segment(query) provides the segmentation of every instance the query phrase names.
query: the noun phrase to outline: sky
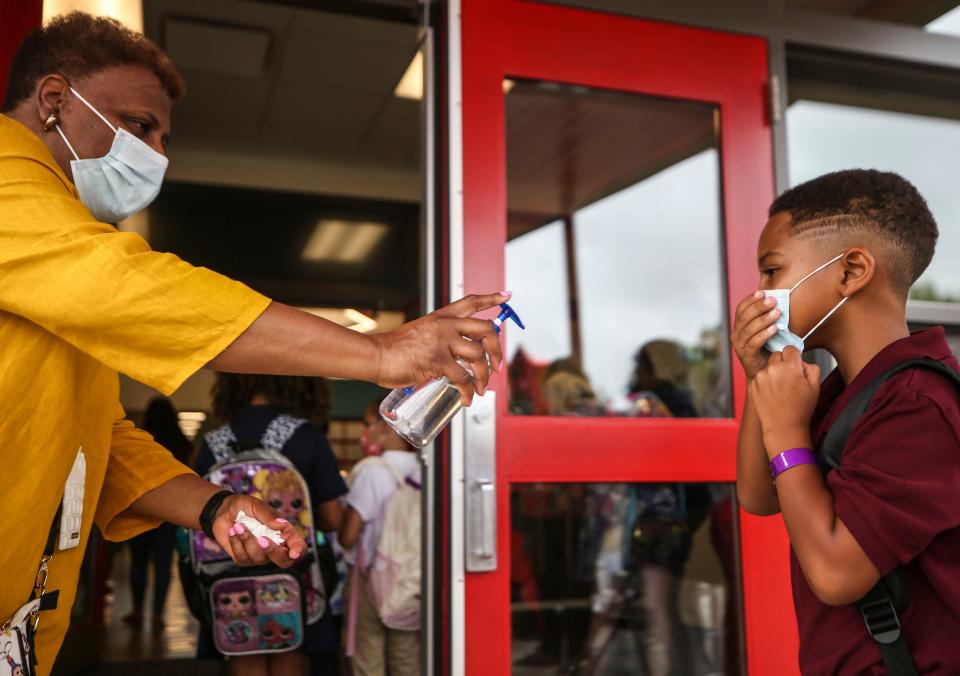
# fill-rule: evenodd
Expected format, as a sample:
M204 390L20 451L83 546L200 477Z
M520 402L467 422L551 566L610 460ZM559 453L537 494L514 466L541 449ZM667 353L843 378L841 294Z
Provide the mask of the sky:
M712 149L678 163L637 184L586 207L574 215L585 370L602 400L616 400L624 395L637 349L650 339L669 338L688 346L696 343L703 329L719 326L722 318L718 152ZM920 281L934 283L939 290L960 297L960 192L955 185L960 171L960 121L799 100L787 110L787 123L790 179L793 185L830 171L854 167L875 168L898 172L916 185L928 201L941 232L934 261ZM515 305L528 327L527 331L510 330L507 339L510 356L521 344L536 360L549 361L571 354L562 226L558 221L507 243L506 261L508 287L515 292ZM960 32L960 13L954 22Z
M702 329L719 326L722 316L720 252L719 172L717 151L711 149L678 163L637 184L578 211L574 217L579 298L585 370L601 399L608 400L624 395L633 367L633 355L649 339L669 338L690 346L698 341ZM562 226L556 222L509 242L506 251L507 285L515 294L513 303L528 328L524 333L513 329L507 338L509 356L522 344L533 357L547 362L570 354L568 307Z
M939 226L940 235L934 260L919 281L933 283L940 291L960 297L960 267L956 263L960 254L960 192L957 188L957 177L960 173L960 121L866 109L800 100L789 108L786 116L790 178L793 185L830 171L858 167L895 171L911 181L925 197Z

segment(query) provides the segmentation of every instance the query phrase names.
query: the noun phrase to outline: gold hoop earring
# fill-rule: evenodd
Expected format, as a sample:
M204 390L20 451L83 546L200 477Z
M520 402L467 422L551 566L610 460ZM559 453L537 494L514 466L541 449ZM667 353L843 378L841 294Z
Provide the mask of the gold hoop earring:
M56 113L51 113L48 117L43 124L43 129L47 132L51 131L58 122L58 119Z

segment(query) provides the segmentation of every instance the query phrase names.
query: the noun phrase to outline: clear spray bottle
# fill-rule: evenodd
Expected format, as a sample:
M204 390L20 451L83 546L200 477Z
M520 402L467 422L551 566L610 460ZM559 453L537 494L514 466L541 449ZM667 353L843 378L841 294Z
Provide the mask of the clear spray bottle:
M379 409L382 417L398 434L417 448L422 448L432 442L462 408L459 390L444 376L423 382L416 387L397 388L386 397ZM496 333L499 334L503 323L509 319L515 322L522 330L526 327L511 306L505 303L500 306L501 312L493 322ZM460 365L472 375L472 371L466 362L457 360Z

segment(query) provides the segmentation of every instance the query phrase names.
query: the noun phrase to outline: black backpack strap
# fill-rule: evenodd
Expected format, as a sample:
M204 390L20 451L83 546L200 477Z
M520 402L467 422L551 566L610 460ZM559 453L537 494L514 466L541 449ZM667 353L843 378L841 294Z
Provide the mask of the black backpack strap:
M904 637L898 613L904 610L909 600L908 570L903 566L898 566L895 570L880 579L871 591L857 603L869 634L879 645L885 666L891 676L917 676L918 672ZM825 476L840 466L847 441L857 421L868 408L875 394L885 381L895 374L911 368L923 368L940 373L950 379L960 392L960 374L950 367L936 360L925 358L918 358L897 364L873 379L847 405L830 428L820 448L820 464Z
M857 603L869 634L879 645L884 664L891 676L918 676L918 671L904 637L898 613L903 612L909 600L909 586L907 568L900 565L888 575L880 579L873 589Z
M269 423L261 439L261 445L268 450L280 453L299 428L308 422L304 419L298 418L285 414L280 414Z
M235 434L229 424L225 424L207 433L204 438L214 457L217 463L220 463L231 460L236 456L237 439Z
M820 457L821 467L825 474L840 466L846 442L859 418L863 415L877 391L885 381L895 374L911 368L922 368L938 372L952 381L960 391L960 374L950 367L936 360L925 358L918 358L899 363L878 376L864 387L846 406L831 427L820 447Z

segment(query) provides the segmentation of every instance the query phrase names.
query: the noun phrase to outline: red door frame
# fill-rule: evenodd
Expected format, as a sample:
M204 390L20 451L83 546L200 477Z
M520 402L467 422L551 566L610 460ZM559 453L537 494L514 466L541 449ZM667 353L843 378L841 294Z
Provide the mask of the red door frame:
M464 227L464 287L469 291L504 288L504 252L506 233L506 162L503 79L509 76L706 102L719 106L721 125L721 167L729 311L758 284L753 251L774 192L771 135L766 115L767 47L764 39L641 20L523 0L461 0ZM637 420L518 417L506 415L507 396L498 397L497 473L499 570L466 575L466 674L505 674L510 672L509 523L509 486L510 482L697 481L734 481L737 420ZM754 674L798 673L796 628L788 577L788 544L780 518L758 519L741 513L741 562L748 672ZM733 373L734 401L739 416L745 396L745 378L739 367ZM637 453L643 447L670 448L670 453ZM498 376L491 388L505 393L507 380ZM583 454L584 447L602 449L601 453Z

